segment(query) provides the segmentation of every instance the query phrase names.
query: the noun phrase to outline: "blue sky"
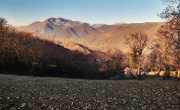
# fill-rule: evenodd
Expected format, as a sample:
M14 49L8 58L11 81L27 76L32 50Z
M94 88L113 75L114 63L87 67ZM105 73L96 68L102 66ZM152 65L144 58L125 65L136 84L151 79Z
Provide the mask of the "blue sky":
M3 17L7 19L9 23L15 26L20 26L27 25L35 21L43 21L48 18L53 17L61 17L66 18L77 21L87 22L91 24L97 23L114 24L112 23L123 22L127 23L148 22L158 22L162 20L156 15L161 12L165 7L161 2L161 0L0 0L0 17Z

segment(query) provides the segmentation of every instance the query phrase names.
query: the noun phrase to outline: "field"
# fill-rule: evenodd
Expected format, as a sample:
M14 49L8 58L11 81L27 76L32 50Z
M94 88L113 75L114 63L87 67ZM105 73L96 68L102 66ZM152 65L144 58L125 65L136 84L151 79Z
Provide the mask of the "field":
M121 109L129 110L138 109L147 110L145 109L160 110L166 109L173 110L180 110L180 82L174 79L168 80L162 80L162 78L157 78L140 81L136 80L111 80L113 81L105 80L90 80L70 79L54 78L42 77L44 78L36 77L24 76L4 75L0 75L0 109L3 110L9 109L14 110L19 109L28 110L35 109L40 110L38 109L59 110L80 110L78 109L85 110L114 110Z

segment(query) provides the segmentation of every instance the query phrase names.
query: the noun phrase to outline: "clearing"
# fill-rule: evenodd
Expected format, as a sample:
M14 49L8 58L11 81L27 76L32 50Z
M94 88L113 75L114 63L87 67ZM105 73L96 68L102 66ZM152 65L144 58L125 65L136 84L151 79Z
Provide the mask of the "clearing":
M36 109L53 109L57 110L68 109L74 110L75 109L82 109L86 110L91 109L107 110L126 109L157 109L161 110L165 109L174 110L179 110L180 106L180 82L174 79L168 80L162 80L162 78L157 78L140 81L138 80L92 80L70 79L57 78L41 77L19 76L11 75L4 75L0 74L0 109L12 109L10 110L21 109L27 110Z

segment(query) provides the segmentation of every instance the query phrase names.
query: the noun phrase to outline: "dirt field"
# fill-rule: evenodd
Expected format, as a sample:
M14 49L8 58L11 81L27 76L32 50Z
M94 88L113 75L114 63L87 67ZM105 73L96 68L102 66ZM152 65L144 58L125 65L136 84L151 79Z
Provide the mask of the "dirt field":
M111 81L105 80L87 80L73 79L51 78L44 78L24 76L0 75L0 109L3 110L9 109L13 110L20 109L29 110L33 109L37 109L65 110L63 109L70 110L80 110L78 109L87 110L93 110L91 109L98 110L117 110L117 109L121 110L123 109L128 110L139 109L145 110L149 109L156 110L163 110L167 109L172 110L180 110L180 81L174 80L175 79L167 80L162 80L162 78L154 78L146 80L141 81L137 80L115 80Z

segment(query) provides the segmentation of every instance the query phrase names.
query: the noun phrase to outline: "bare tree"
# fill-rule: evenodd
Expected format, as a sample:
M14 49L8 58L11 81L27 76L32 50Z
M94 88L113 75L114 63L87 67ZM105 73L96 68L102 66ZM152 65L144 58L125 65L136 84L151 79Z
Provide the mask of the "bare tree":
M166 6L167 4L166 10L165 8L159 16L163 19L167 21L165 24L165 26L160 29L163 30L161 29L165 30L161 33L166 33L166 38L169 39L173 40L172 41L171 45L172 49L172 55L174 59L173 59L175 64L177 68L177 71L178 75L177 75L180 79L180 0L162 0L162 1ZM168 32L169 35L167 35Z
M134 68L136 63L135 62L135 54L133 53L130 54L130 59L129 64L130 68Z
M6 34L8 29L9 29L9 27L7 23L6 19L0 17L0 34L1 38L2 36L6 36L4 35Z
M126 44L130 46L129 47L131 50L131 52L134 58L133 58L135 61L136 65L138 69L139 80L141 80L141 69L140 71L141 66L141 62L142 58L141 60L143 54L143 50L144 52L145 50L148 45L148 36L144 33L140 32L136 32L127 37L125 37L126 41Z
M155 40L159 42L155 42L155 44L153 48L156 53L158 57L157 61L158 61L160 66L164 69L164 73L163 78L164 80L166 76L169 76L169 74L168 74L170 70L169 71L172 55L172 45L174 34L174 33L168 30L169 24L164 24L164 26L163 24L159 30L158 29L157 35L158 33L158 38Z
M0 18L0 30L1 30L5 27L7 26L7 22L4 18Z

